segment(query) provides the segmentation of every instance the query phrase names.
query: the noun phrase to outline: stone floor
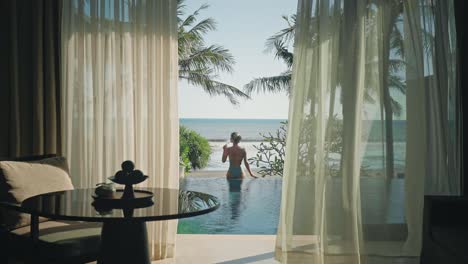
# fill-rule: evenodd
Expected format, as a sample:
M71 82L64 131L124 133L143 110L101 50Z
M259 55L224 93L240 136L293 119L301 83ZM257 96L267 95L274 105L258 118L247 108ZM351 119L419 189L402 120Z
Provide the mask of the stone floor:
M263 264L270 263L275 264L279 263L274 258L275 235L178 235L177 244L176 259L153 262L153 264L208 264L212 263L221 264L249 264L254 263ZM365 264L419 264L418 258L404 258L398 257L394 258L386 257L369 257ZM345 262L338 261L337 263L344 264L349 264Z
M275 236L269 235L178 235L177 241L176 264L207 263L230 264L265 263L279 263L274 260L274 254Z
M152 264L250 264L254 263L263 264L279 264L274 258L275 235L178 235L177 240L177 245L176 258L152 262ZM366 261L360 263L365 264L419 264L419 258L387 257L368 257ZM350 264L345 261L341 260L336 260L332 264ZM22 264L21 262L11 262L9 263ZM322 264L320 263L306 263L309 264ZM327 264L332 263L327 260ZM97 262L87 263L94 264Z

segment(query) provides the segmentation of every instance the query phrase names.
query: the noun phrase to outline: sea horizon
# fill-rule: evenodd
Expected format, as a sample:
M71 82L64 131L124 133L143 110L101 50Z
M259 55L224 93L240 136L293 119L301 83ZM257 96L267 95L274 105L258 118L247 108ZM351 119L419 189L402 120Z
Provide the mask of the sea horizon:
M200 117L194 118L196 117L179 117L179 120L184 119L202 119L214 120L212 119L219 120L285 120L285 121L289 118L231 118L227 117L225 118L207 117Z
M208 165L204 170L226 170L228 166L221 161L223 145L227 143L232 132L239 132L242 137L241 145L246 149L249 157L255 156L257 152L256 146L260 145L263 140L262 134L276 133L286 119L237 119L205 118L180 118L180 124L185 126L190 129L194 130L209 141L212 151ZM383 133L381 120L377 121L368 121L368 132L365 149L363 149L363 165L370 169L376 169L381 167L382 159L382 153L385 146L382 140ZM394 138L395 164L397 169L403 168L406 149L405 145L406 131L406 120L393 120ZM257 167L252 165L253 169Z
M276 133L276 132L288 119L270 118L179 118L180 124L195 131L208 140L214 142L220 142L229 141L229 135L233 132L237 132L241 134L243 142L249 142L262 141L263 139L262 134ZM382 142L384 136L383 125L383 121L379 120L362 120L368 124L364 131L368 131L367 136L367 141L372 142ZM406 142L406 120L393 120L393 138L394 142Z
M231 133L234 132L238 132L242 137L242 141L247 142L254 142L263 140L262 134L272 133L279 129L283 122L288 119L246 119L228 118L224 119L218 118L180 118L180 124L185 126L188 128L193 130L212 142L224 142L228 141Z

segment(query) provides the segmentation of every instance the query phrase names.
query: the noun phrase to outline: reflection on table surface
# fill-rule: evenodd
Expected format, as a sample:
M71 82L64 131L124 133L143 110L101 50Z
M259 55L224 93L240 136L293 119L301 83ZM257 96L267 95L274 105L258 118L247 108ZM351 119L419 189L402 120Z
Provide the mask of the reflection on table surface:
M143 190L154 192L154 196L151 203L140 208L129 207L121 208L97 208L92 204L95 200L91 197L94 193L94 189L79 189L54 193L32 197L24 201L22 205L22 211L29 213L34 213L45 217L49 216L56 219L64 219L90 221L101 221L133 218L145 221L174 219L193 216L210 212L214 210L219 206L219 202L217 198L209 194L187 190L181 190L161 188L137 188Z

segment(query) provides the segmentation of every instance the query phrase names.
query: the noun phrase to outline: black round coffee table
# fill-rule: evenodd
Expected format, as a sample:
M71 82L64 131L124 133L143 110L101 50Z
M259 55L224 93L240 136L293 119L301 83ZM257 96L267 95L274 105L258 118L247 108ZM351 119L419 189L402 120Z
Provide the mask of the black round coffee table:
M191 217L209 213L217 209L220 204L217 198L209 194L184 190L157 188L138 188L141 190L153 192L154 196L150 204L113 209L99 206L95 206L93 197L94 189L81 189L43 194L26 199L18 209L23 212L28 213L36 217L40 216L55 220L65 220L91 222L103 222L101 234L101 248L98 263L112 264L127 263L150 264L146 225L146 221L156 221L176 219Z

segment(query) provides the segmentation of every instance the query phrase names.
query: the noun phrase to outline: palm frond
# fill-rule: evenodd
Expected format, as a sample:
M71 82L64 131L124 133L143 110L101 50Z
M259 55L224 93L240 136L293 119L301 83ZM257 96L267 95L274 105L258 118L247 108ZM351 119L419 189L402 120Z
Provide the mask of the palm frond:
M232 104L236 105L239 103L238 98L250 99L249 95L235 87L215 80L216 76L209 70L206 69L202 71L179 71L179 79L185 80L190 84L201 87L211 96L222 95L226 97Z
M177 3L177 8L176 13L177 11L177 18L178 24L179 26L182 22L182 16L184 15L186 6L185 4L185 0L178 0Z
M397 101L395 99L391 98L391 105L392 111L395 116L400 117L402 113L402 108L401 104Z
M393 58L388 61L389 70L390 74L397 74L403 70L406 65L406 63L404 60L397 58Z
M433 43L435 43L435 38L434 33L430 32L426 30L422 30L423 46L425 53L428 56L432 56L433 50Z
M279 41L278 41L274 43L276 52L275 53L275 58L277 58L283 60L287 65L288 69L290 69L292 67L293 63L293 53L290 52L285 46L283 42Z
M369 90L366 90L364 93L364 100L365 102L370 104L374 104L376 101L372 95Z
M237 88L233 86L214 80L212 80L213 85L214 83L215 90L219 91L220 93L221 94L228 98L231 103L232 104L236 105L239 103L237 98L250 99L250 96L245 93Z
M398 91L404 95L405 93L406 95L406 84L404 80L400 77L394 74L390 74L388 78L388 84L389 88L394 89Z
M188 54L188 57L182 57L179 61L179 67L183 70L190 70L202 68L211 68L218 72L222 71L227 72L233 72L233 65L235 62L235 60L231 53L226 49L220 46L216 45L212 45L208 47L203 47Z
M210 69L208 69L202 68L204 69L189 70L185 70L179 69L179 79L182 79L187 81L188 83L193 85L202 87L209 95L215 95L220 94L216 92L212 82L212 78L216 78L216 77Z
M287 45L291 43L294 39L296 24L296 14L289 16L282 16L282 17L286 22L288 26L285 28L276 33L267 39L265 46L266 46L266 51L270 51L274 49L275 47L275 43L277 42L281 42Z
M397 24L394 24L392 32L391 31L389 42L390 40L390 48L395 54L396 55L402 58L404 58L405 53L404 46L403 42L404 40L402 33L398 27Z
M200 11L209 7L209 5L208 4L204 4L196 10L191 14L189 15L183 20L179 23L179 29L182 29L191 25L196 21L196 17L199 15ZM180 13L183 14L183 12Z
M202 37L183 31L179 31L178 34L178 51L179 57L183 58L187 56L194 50L198 49L199 47L204 45L204 41Z
M216 30L216 23L214 19L212 18L207 18L205 19L204 19L198 23L189 30L188 29L188 34L192 34L200 38L209 31Z
M233 86L217 81L218 73L223 72L232 72L235 61L229 50L219 45L215 45L205 46L204 35L211 31L216 29L216 21L211 18L206 18L199 21L198 16L202 10L210 7L206 3L182 20L184 13L185 5L183 0L178 0L177 12L178 18L178 44L179 66L179 79L185 80L191 85L200 87L211 96L218 95L223 95L233 104L238 104L238 98L251 98L239 89Z
M289 71L278 76L256 78L244 86L245 93L250 95L254 92L260 93L273 92L271 93L285 92L290 93L290 88L291 74Z

